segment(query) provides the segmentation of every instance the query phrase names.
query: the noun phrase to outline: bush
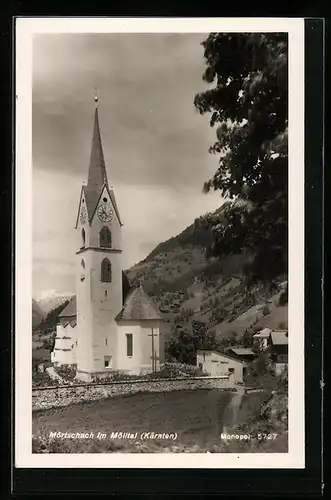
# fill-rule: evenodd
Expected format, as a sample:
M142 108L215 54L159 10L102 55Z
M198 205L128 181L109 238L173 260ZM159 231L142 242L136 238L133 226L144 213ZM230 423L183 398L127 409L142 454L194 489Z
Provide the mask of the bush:
M115 370L110 372L107 376L103 377L96 377L94 378L94 382L99 383L104 383L118 381L126 381L142 379L147 379L148 375L146 374L138 375L134 374L130 374L124 373L118 370Z
M60 365L62 366L54 367L54 369L58 374L62 378L67 381L73 381L76 375L77 367L77 365Z
M55 386L59 385L58 381L52 379L46 371L41 372L37 371L33 371L32 376L32 387L34 388L51 386Z
M194 377L202 376L206 376L208 374L196 366L184 363L165 363L160 371L153 374L157 377L164 378L180 377L184 375Z
M250 374L254 377L260 377L267 374L271 372L270 365L270 360L268 354L265 352L261 352L258 358L251 363L250 368Z
M218 347L218 341L216 340L214 332L207 332L207 326L203 323L196 321L192 322L193 331L183 328L174 333L171 338L167 341L166 350L166 355L168 359L171 357L175 359L180 363L192 365L196 365L196 354L198 349L214 349Z

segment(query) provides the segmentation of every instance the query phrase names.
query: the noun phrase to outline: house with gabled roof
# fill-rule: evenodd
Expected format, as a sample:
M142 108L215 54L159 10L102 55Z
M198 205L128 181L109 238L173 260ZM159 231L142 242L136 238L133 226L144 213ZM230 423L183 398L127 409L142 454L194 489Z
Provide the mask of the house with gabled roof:
M270 334L268 346L271 358L274 364L275 373L278 375L282 373L286 367L288 363L288 330L273 330Z
M93 134L87 184L83 185L81 189L75 227L77 237L76 248L76 294L58 317L57 334L52 355L52 362L56 365L77 365L76 377L81 380L90 380L96 377L104 377L114 370L137 374L158 370L163 356L162 326L163 319L156 306L141 286L133 289L123 272L121 263L122 247L122 222L113 187L109 184L103 152L99 123L98 100L96 99Z
M227 376L234 383L243 383L243 377L246 364L245 362L216 349L201 349L197 351L197 359L196 364L201 370L213 376Z
M252 336L253 344L253 346L257 347L260 351L265 351L268 347L268 343L270 335L272 331L272 329L266 327L257 333Z
M243 361L249 362L254 360L256 358L256 354L252 349L240 346L230 346L225 349L225 352L231 356L235 358L240 359Z

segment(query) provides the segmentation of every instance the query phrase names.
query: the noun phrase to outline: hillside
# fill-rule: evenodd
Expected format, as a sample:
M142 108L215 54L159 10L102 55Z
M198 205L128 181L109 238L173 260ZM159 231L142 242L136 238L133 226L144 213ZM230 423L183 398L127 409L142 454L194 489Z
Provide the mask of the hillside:
M273 282L247 289L243 279L243 267L249 260L250 256L246 253L219 259L209 257L212 235L206 224L206 218L216 214L221 218L227 203L212 214L207 214L197 219L181 233L160 244L143 260L125 272L132 285L142 284L147 293L154 299L165 319L164 334L165 341L172 334L183 330L192 331L194 322L203 324L205 331L214 333L219 340L229 339L241 341L244 334L249 336L257 330L265 327L280 328L287 326L287 300L281 301L286 289L286 275ZM70 298L67 294L61 294L51 291L32 301L34 324L33 330L41 329L43 334L52 332L56 327L56 318Z
M43 311L35 299L32 299L32 325L33 329L37 328L40 324L43 319L44 319L45 315Z
M204 323L209 331L213 330L219 338L228 338L235 335L239 338L248 330L255 331L259 326L263 327L267 325L276 328L287 325L287 304L279 305L279 301L286 287L286 276L280 276L278 280L247 290L243 280L243 267L249 260L249 255L245 253L221 259L209 258L209 251L213 236L205 223L209 213L196 220L181 233L158 245L145 259L125 272L133 285L141 283L146 291L157 303L166 321L165 330L165 337L183 328L191 330L193 321ZM214 213L222 216L225 204Z
M71 297L62 296L57 298L51 302L53 306L49 309L47 314L44 312L42 317L35 321L32 326L32 333L33 335L37 333L43 335L54 332L56 329L57 320L58 316L67 305ZM35 306L35 310L41 310L41 309L37 302L33 298L33 309Z

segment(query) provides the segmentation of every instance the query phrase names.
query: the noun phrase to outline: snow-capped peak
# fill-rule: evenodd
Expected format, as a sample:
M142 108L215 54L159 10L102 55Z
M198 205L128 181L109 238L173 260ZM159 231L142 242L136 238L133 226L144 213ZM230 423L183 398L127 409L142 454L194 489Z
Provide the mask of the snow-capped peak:
M54 289L49 289L51 290L43 290L36 293L34 298L37 302L42 301L46 299L60 298L65 297L69 297L75 294L72 292L60 292Z
M35 300L39 306L46 314L56 307L62 304L66 300L71 299L75 294L71 292L59 292L55 290L43 290L35 295Z

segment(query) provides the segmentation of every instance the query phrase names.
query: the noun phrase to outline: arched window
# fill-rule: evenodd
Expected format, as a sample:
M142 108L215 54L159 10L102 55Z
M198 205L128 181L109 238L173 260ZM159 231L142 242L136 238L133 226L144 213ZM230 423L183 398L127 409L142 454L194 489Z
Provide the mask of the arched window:
M107 226L104 226L101 230L99 234L99 241L100 247L102 247L111 248L112 244L112 237L111 232Z
M84 227L81 232L81 248L85 248L85 232Z
M81 281L84 281L85 277L85 263L83 258L81 261L81 272L80 277Z
M104 258L101 264L101 281L104 282L111 282L111 277L112 279L111 273L112 275L111 269L111 265L110 261L106 258Z

